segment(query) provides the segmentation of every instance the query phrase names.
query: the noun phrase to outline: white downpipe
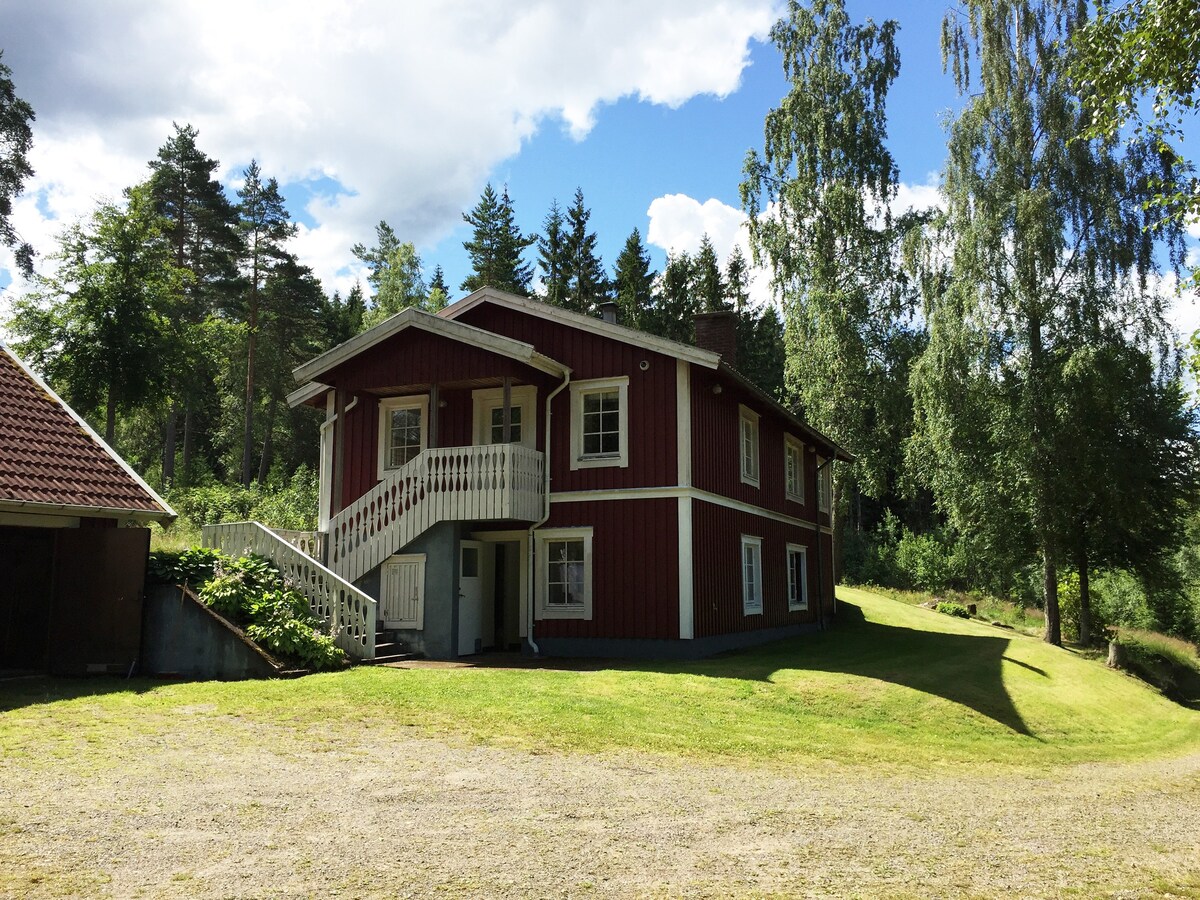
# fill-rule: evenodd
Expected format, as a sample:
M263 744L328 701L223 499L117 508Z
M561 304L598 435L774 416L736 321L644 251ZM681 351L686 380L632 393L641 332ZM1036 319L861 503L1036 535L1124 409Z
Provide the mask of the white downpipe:
M527 640L534 654L538 655L540 650L534 639L534 629L537 588L536 575L536 542L534 532L550 518L552 400L569 385L572 373L571 369L566 369L562 383L547 396L545 403L544 498L543 516L528 529L528 562L530 595L528 599L527 622Z

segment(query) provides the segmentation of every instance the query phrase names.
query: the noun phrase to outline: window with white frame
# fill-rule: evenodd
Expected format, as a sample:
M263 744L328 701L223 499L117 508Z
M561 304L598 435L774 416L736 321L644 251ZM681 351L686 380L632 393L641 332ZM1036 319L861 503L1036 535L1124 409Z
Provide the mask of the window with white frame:
M580 381L571 383L572 420L571 437L571 469L605 466L627 467L628 463L628 376Z
M791 435L785 435L785 488L787 499L802 504L805 500L804 471L804 456L805 452L803 444Z
M819 473L818 484L818 506L820 511L828 513L830 510L831 486L831 467L825 464L824 460L818 458L818 469Z
M417 456L427 445L428 415L429 396L411 396L381 399L379 406L379 479L385 477L386 473L400 468Z
M759 487L759 415L745 406L739 405L741 476L741 482Z
M761 553L762 541L761 537L741 535L741 558L743 589L743 606L745 616L761 614L763 610L762 557Z
M808 610L807 548L802 546L788 543L787 549L788 603L788 610L793 611Z
M476 390L472 395L474 411L473 443L477 445L505 443L518 443L531 448L535 447L536 433L536 387L531 385L511 386L509 394L509 427L507 437L504 432L504 388Z
M592 619L591 579L592 528L540 529L536 534L536 551L538 563L537 602L538 618L565 618Z

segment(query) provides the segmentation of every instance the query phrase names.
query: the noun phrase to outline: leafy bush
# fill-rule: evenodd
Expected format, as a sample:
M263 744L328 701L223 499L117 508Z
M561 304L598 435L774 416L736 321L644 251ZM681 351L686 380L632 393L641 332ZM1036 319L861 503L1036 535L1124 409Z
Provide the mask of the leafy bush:
M889 509L877 528L870 531L847 531L843 548L844 573L846 580L852 583L876 586L900 586L906 584L906 579L896 564L896 545L899 541L901 528L897 517Z
M224 556L219 550L199 547L193 547L178 551L158 551L150 553L147 568L148 579L153 583L176 584L184 584L195 588L212 578L217 564Z
M961 581L961 567L955 555L954 547L946 535L941 530L917 535L905 528L896 547L895 559L897 567L904 575L910 585L924 590L940 592Z
M204 604L243 629L248 637L288 663L315 670L335 668L345 663L345 655L328 634L322 633L320 621L313 615L304 596L289 587L277 569L266 559L256 556L233 558L217 550L194 548L176 553L158 552L151 554L151 575L154 580L172 584L185 583L197 589L197 595Z
M237 485L212 484L198 487L175 489L165 497L183 520L196 526L225 522L255 520L271 528L302 530L310 530L315 527L318 489L318 479L313 470L302 466L284 483L270 482L265 485L255 484L248 488Z
M937 602L935 609L941 613L952 616L966 619L970 618L969 610L964 606L958 603L949 601Z

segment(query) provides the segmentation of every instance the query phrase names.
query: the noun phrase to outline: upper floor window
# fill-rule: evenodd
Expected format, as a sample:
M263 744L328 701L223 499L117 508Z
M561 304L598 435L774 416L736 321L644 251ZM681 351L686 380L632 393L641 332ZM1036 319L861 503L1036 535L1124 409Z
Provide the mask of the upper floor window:
M760 467L759 460L759 415L746 407L739 404L741 476L742 482L758 487Z
M831 466L824 465L825 461L818 458L818 469L819 473L818 484L818 506L820 511L827 513L830 511L831 490ZM820 468L823 464L825 468Z
M585 380L571 383L572 420L571 437L571 469L610 466L626 467L628 463L628 376L618 378Z
M472 395L474 410L473 444L478 445L508 443L518 443L531 448L535 447L536 435L536 387L531 385L510 387L508 431L505 435L504 416L504 388L492 388L474 391Z
M428 396L411 396L381 399L379 406L379 469L378 476L381 480L387 473L403 467L427 447L428 413Z
M785 487L787 499L800 503L805 502L804 469L804 456L805 452L803 444L791 435L785 435Z

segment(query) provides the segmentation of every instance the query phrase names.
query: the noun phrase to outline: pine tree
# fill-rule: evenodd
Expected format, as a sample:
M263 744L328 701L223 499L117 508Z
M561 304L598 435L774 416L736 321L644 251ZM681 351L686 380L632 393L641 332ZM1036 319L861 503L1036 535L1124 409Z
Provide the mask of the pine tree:
M739 245L735 244L727 261L724 281L725 287L726 299L736 312L741 313L749 305L749 282L750 276L748 264Z
M523 251L537 241L537 235L523 236L516 224L512 203L506 186L498 197L490 183L485 188L477 205L470 213L464 213L463 218L473 229L472 239L462 244L472 259L472 273L462 283L461 290L472 291L488 286L522 296L529 296L533 270L532 265L521 260Z
M242 444L241 483L248 487L253 476L254 428L257 382L257 354L260 325L260 313L265 285L274 268L289 257L282 245L296 232L296 226L291 222L275 179L271 178L264 183L257 162L253 160L244 173L245 182L238 194L240 199L238 227L243 246L241 265L245 285L239 317L246 325L246 372Z
M565 308L568 304L568 281L570 265L567 244L567 237L564 227L566 221L556 200L554 200L543 222L543 231L538 240L539 258L538 262L542 275L541 299L550 304Z
M162 479L165 486L175 482L175 464L179 418L183 418L183 477L186 484L192 472L197 412L204 408L220 365L208 338L211 317L236 287L238 242L235 211L214 174L219 164L196 147L197 131L191 126L175 126L173 135L159 148L156 159L150 161L148 187L156 213L164 220L164 229L177 268L190 274L181 301L166 313L179 351L170 360L166 412L163 421Z
M577 188L572 206L567 210L565 248L567 260L566 281L566 307L580 313L589 314L595 312L598 304L607 300L609 295L609 285L600 258L596 253L597 235L586 228L591 214L585 205L582 190Z
M615 299L619 307L621 323L633 328L648 330L653 310L655 276L650 267L650 256L642 241L639 230L635 228L628 238L616 262L614 284Z

